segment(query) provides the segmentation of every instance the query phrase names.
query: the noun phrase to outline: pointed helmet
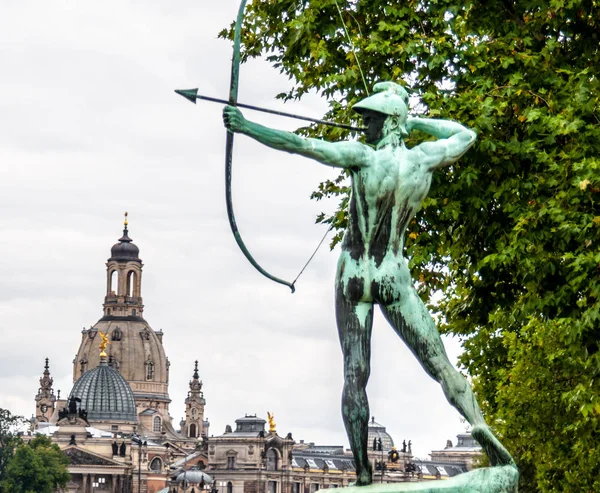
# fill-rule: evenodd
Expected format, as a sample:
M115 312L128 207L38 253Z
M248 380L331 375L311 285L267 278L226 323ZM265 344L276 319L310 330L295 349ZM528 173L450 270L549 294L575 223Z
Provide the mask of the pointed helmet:
M373 87L374 94L364 99L353 106L353 110L361 114L366 110L369 110L392 116L400 117L404 119L408 116L408 92L400 85L390 81L376 83Z

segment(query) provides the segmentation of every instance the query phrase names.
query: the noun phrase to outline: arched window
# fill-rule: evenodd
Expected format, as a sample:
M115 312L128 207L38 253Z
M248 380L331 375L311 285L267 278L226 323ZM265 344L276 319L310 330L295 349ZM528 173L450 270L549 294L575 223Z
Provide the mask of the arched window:
M110 275L109 293L107 294L111 295L115 295L117 293L118 289L118 270L113 270Z
M196 424L191 423L189 427L189 437L192 438L196 438L197 436L197 428Z
M233 485L231 481L230 480L227 484L227 493L233 493Z
M162 419L158 416L155 416L153 420L153 431L159 433L162 431L161 420Z
M112 341L121 341L122 339L122 333L119 327L118 326L113 330L112 334L111 339L112 337Z
M154 363L151 361L147 361L146 364L146 380L153 380L154 378Z
M150 470L160 472L162 469L162 462L160 458L158 457L154 457L150 463L150 467L149 465Z
M266 458L267 460L266 467L268 471L276 471L278 468L278 454L275 449L271 448L267 451Z
M126 296L131 297L132 297L136 295L137 273L133 270L128 272L127 276L126 295Z
M80 369L81 373L85 373L83 372L87 371L87 367L88 361L86 356L84 356L80 361Z

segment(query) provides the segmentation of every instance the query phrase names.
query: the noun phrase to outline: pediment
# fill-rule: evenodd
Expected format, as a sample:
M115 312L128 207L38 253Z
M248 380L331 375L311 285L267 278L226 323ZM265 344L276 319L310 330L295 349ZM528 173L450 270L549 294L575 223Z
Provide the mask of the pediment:
M271 435L273 436L269 436L265 442L265 451L270 448L275 448L279 450L281 452L283 448L284 442L282 438L277 435Z
M72 446L62 450L63 454L67 456L71 465L83 465L90 466L94 465L105 466L118 466L123 467L123 464L75 446Z

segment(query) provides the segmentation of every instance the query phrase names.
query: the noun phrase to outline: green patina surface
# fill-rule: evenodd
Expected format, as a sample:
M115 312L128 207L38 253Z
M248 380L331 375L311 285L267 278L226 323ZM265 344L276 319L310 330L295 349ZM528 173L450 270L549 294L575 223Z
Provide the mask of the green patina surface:
M231 131L242 133L274 149L302 155L324 164L347 169L350 173L352 194L350 202L348 226L345 233L336 276L336 317L344 361L344 387L342 399L342 414L356 464L358 486L372 483L371 466L367 456L367 432L369 413L366 387L370 371L370 343L374 305L378 304L389 323L411 350L427 373L440 383L448 400L473 426L473 434L489 456L492 465L504 466L515 465L508 452L492 434L485 422L470 387L464 378L449 362L435 323L414 288L407 261L403 256L405 231L429 191L432 173L438 168L452 164L463 155L476 140L476 134L455 121L408 117L407 92L394 82L375 84L375 93L355 106L366 126L366 143L356 141L332 142L300 137L292 133L269 128L246 120L238 109L229 106L224 109L224 123ZM438 138L408 149L402 140L413 130L419 130ZM469 476L474 481L499 481L501 468L492 468L487 472ZM449 491L517 491L510 489L466 489ZM409 491L434 491L425 489Z
M343 488L338 490L341 493L397 493L405 492L436 493L440 492L447 493L516 493L519 475L516 467L510 466L495 467L478 469L456 476L448 480L443 480L412 483L372 484L368 486Z

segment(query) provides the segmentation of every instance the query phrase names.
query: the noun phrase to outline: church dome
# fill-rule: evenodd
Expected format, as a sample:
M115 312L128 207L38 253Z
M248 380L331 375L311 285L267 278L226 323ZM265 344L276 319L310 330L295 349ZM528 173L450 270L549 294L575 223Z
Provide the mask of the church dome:
M108 365L104 356L97 367L85 372L75 383L68 399L77 398L81 399L80 408L87 412L87 419L91 421L122 421L137 422L136 406L133 393L127 381L114 369Z
M125 261L141 261L139 258L139 249L136 245L132 243L132 239L128 235L128 230L126 225L122 237L118 241L111 249L111 258L108 260Z
M393 439L387 432L385 426L384 426L374 421L374 416L368 424L368 440L369 448L371 448L375 440L381 440L383 450L387 451L391 450L394 445Z
M211 476L201 471L194 465L191 469L180 473L176 478L175 482L180 483L185 482L189 484L202 484L200 483L208 484L212 484L213 480Z

